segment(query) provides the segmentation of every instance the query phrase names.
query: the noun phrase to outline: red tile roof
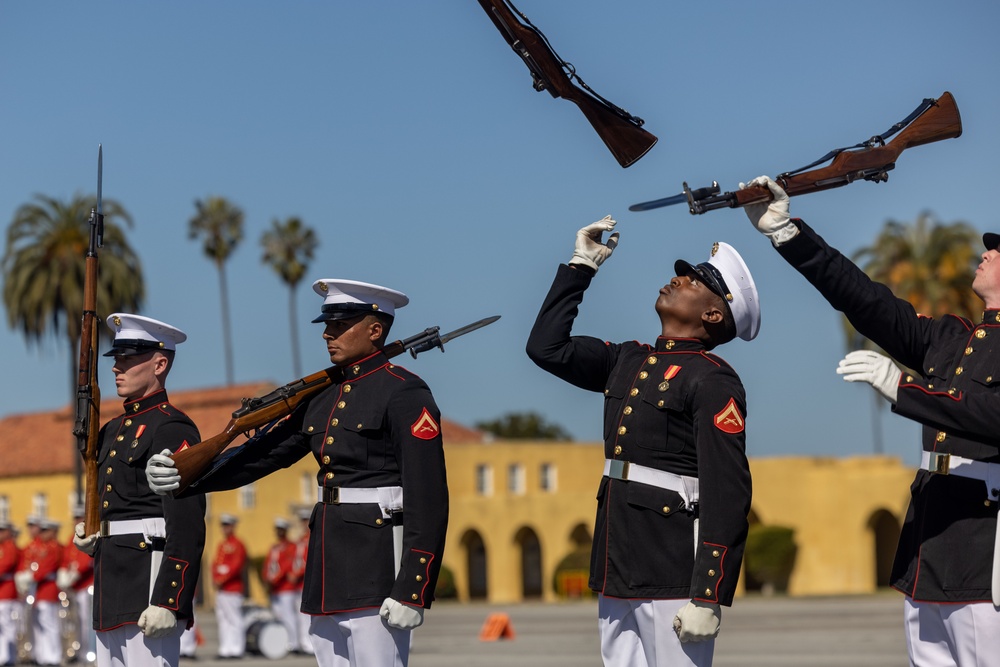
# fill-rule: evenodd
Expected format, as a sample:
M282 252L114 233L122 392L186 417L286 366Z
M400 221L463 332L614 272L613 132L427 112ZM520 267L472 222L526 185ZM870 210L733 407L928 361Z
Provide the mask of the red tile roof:
M4 442L0 446L0 478L33 475L73 473L77 457L76 438L72 434L75 416L68 407L54 411L16 414L0 419L0 433ZM234 410L240 407L242 398L263 395L276 387L272 384L263 382L222 387L169 392L171 402L190 416L197 425L203 438L222 432L228 423ZM442 435L446 445L478 443L487 440L484 433L442 418ZM116 396L102 398L101 407L102 423L122 413L122 401Z

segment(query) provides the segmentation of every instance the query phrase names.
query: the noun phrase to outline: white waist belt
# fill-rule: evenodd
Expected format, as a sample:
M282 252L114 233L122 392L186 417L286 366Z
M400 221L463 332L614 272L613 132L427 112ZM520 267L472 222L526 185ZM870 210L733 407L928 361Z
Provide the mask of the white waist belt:
M973 460L945 453L923 451L922 455L921 468L937 474L953 475L985 481L987 498L996 501L1000 495L1000 464ZM994 547L991 587L991 597L994 605L1000 606L1000 519L998 519Z
M318 490L318 501L325 504L378 504L386 517L390 518L390 510L399 512L403 507L403 490L401 486L360 488L344 487L326 487L320 486Z
M620 460L606 460L604 466L603 475L614 479L637 482L676 492L682 497L686 507L690 507L699 501L699 480L694 477L684 476L673 473Z
M993 491L1000 489L1000 464L973 460L946 453L924 451L922 455L921 468L937 474L955 475L985 481L987 488L987 495L996 500L999 495Z
M106 537L131 534L143 534L146 538L157 537L166 537L164 517L152 517L143 519L108 521L100 521L100 537Z

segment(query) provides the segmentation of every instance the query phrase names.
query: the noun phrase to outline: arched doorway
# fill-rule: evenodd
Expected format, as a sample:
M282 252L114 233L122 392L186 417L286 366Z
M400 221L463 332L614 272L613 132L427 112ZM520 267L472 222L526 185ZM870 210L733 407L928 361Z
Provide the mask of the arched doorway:
M468 530L460 541L466 556L467 578L469 590L468 595L471 600L488 599L487 557L485 545L481 535L476 530Z
M869 519L867 526L872 532L874 549L875 575L875 587L885 587L889 586L892 565L901 529L899 522L892 513L886 510L876 510Z
M573 528L570 534L570 540L574 548L578 549L583 548L589 550L592 544L592 539L589 526L582 523L579 523Z
M536 532L529 527L522 527L515 535L515 542L520 548L521 556L522 599L542 598L543 590L542 561L541 546Z

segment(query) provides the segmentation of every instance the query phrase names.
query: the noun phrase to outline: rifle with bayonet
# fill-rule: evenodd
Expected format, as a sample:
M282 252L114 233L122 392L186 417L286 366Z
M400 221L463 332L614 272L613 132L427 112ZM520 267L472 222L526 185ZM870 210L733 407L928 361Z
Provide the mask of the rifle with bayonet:
M207 472L217 457L240 435L248 435L257 430L266 431L273 424L289 415L305 400L331 384L337 367L333 366L284 385L261 397L243 398L241 407L232 413L232 418L222 432L193 446L175 452L172 457L180 478L180 487L172 492L176 496L181 494ZM431 327L416 335L384 346L382 351L389 359L408 351L414 359L422 352L437 348L444 352L444 343L494 322L501 316L492 316L475 322L443 335L439 334L440 327Z
M839 187L861 180L878 183L888 181L888 171L893 169L900 154L909 148L960 136L962 132L961 118L953 96L947 91L936 99L925 99L914 112L882 134L850 147L835 149L816 161L799 169L781 174L774 179L790 197ZM692 215L722 208L735 208L772 200L772 194L766 186L752 186L732 192L721 193L717 181L707 187L692 190L685 181L682 193L671 197L632 205L629 211L643 211L686 202ZM829 165L816 169L812 168L832 160ZM898 136L886 143L887 139L898 132Z
M76 417L73 432L84 463L85 535L91 535L99 531L100 520L98 482L97 475L98 439L100 424L100 393L97 369L99 336L99 323L96 311L99 260L98 251L103 243L104 216L102 206L102 146L99 145L97 193L96 208L92 209L89 221L90 235L85 262L84 294L77 387Z
M657 137L642 128L644 121L600 96L578 76L573 65L563 60L555 53L547 39L509 0L478 0L509 45L524 61L531 73L535 91L547 91L555 98L561 97L575 103L583 113L622 167L628 167L642 157L657 141Z

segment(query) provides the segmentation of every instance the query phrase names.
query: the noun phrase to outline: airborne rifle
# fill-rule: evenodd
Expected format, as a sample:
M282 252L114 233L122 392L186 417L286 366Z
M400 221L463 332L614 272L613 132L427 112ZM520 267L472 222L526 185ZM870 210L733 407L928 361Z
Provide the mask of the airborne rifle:
M252 431L265 432L277 422L289 415L303 401L333 383L333 377L339 367L333 366L284 385L261 397L243 399L241 407L232 413L232 418L222 432L193 446L175 452L172 457L181 479L179 488L173 491L174 496L180 495L193 483L218 468L220 462L215 460L240 434L249 435ZM492 316L475 322L443 335L439 334L439 326L431 327L416 335L384 346L382 351L389 359L408 351L414 359L420 353L435 348L444 349L443 345L455 338L495 322L501 316Z
M578 76L573 65L563 60L555 53L547 39L509 0L478 0L506 41L521 58L530 70L536 92L546 90L555 98L561 97L577 104L621 166L626 168L641 158L657 141L657 137L642 128L644 121L622 109L599 95ZM575 79L579 87L573 84Z
M858 180L880 183L888 180L888 171L892 170L899 155L908 148L961 136L962 130L961 118L953 96L946 92L936 99L926 99L907 118L891 127L888 131L853 146L833 150L818 160L799 169L781 174L774 179L789 196L807 194L843 186ZM685 181L682 193L671 197L632 205L629 211L643 211L686 202L692 215L722 208L735 208L768 201L774 197L766 186L752 186L732 192L721 193L717 181L708 187L691 190ZM812 168L831 160L830 165L816 169ZM898 133L897 137L886 143L886 139Z
M98 280L98 251L103 242L104 218L102 207L102 146L99 145L97 193L96 208L92 209L89 221L90 229L90 239L85 261L84 295L79 363L78 370L76 418L73 431L84 463L85 483L85 534L89 535L98 532L100 520L97 472L98 440L100 424L100 393L97 369L99 335L96 308Z

